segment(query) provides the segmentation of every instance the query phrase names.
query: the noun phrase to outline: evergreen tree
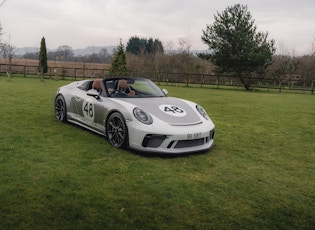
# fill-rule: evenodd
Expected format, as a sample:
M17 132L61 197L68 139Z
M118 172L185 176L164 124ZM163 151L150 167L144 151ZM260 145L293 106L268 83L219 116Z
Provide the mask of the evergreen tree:
M146 51L146 46L147 40L142 38L140 39L139 37L135 36L133 37L131 37L127 43L126 50L126 52L136 55L143 55Z
M154 54L161 53L163 54L164 52L164 48L161 41L157 39L155 39L154 42Z
M267 66L271 64L272 58L275 51L274 44L274 40L267 40L268 33L257 32L251 15L246 6L238 4L227 8L220 14L219 12L215 17L213 25L207 25L205 32L203 29L202 41L209 46L209 53L199 53L198 56L211 62L216 66L219 73L232 74L239 77L239 79L247 91L251 88L249 75L250 76L255 72L264 70Z
M121 39L116 51L112 60L111 66L109 71L109 75L112 76L124 76L128 73L126 61L126 56L124 48L124 44L123 46Z
M39 72L41 73L41 77L43 81L44 73L47 73L48 69L47 58L47 52L45 39L44 36L41 40L40 50L39 57Z
M146 47L146 53L149 54L153 54L155 53L155 49L154 42L152 38L150 38L147 40Z
M131 37L127 43L126 50L127 53L130 53L135 55L139 55L152 54L154 55L158 53L164 53L164 49L162 43L157 39L153 40L153 38L146 39L137 37L138 36L133 36L135 37Z

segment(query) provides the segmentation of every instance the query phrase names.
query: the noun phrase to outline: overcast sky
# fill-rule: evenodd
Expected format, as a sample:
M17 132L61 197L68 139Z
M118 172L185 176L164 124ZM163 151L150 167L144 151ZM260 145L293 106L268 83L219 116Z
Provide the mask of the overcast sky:
M202 0L6 0L5 4L0 9L0 22L5 33L1 39L8 41L10 36L11 43L18 47L39 47L41 38L45 36L47 49L54 49L61 45L68 45L74 49L90 46L117 46L121 38L125 45L130 37L135 36L142 38L156 38L163 42L164 47L178 48L179 38L190 42L193 50L204 50L208 48L201 40L202 30L206 29L206 24L212 24L214 20L214 15L237 3L247 5L249 11L254 19L259 31L268 32L270 37L276 41L277 52L294 52L298 54L310 53L315 37L315 0Z

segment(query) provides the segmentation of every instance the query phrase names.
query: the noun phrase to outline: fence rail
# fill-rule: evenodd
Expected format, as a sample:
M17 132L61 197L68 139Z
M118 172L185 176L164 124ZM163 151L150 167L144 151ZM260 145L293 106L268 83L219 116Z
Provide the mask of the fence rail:
M226 87L243 88L242 84L237 77L226 76L222 75L201 74L195 73L183 73L161 72L129 72L129 76L145 77L159 83L162 82L169 84L182 84L186 86L197 85L204 87L210 86L215 88ZM251 77L249 78L252 88L257 89L259 88L277 90L281 92L285 90L308 92L314 93L315 80L308 81L284 79L276 79L257 77ZM71 79L75 80L93 78L103 78L109 76L109 70L104 68L90 68L82 67L84 68L73 67L75 68L67 67L49 67L48 72L45 77L47 78L64 79ZM38 66L32 65L19 65L15 64L11 66L12 74L19 74L25 77L35 75L39 75ZM7 75L8 68L9 64L0 64L0 75Z

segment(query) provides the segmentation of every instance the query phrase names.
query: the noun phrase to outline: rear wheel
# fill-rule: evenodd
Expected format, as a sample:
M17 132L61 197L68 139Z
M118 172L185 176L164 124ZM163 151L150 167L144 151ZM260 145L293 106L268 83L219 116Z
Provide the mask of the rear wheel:
M58 95L55 100L55 113L56 119L60 121L65 122L67 121L67 113L66 104L63 96L62 95Z
M112 114L111 114L106 124L106 131L108 139L111 145L117 148L122 148L127 146L128 134L127 126L126 125L123 117L120 113L116 112Z

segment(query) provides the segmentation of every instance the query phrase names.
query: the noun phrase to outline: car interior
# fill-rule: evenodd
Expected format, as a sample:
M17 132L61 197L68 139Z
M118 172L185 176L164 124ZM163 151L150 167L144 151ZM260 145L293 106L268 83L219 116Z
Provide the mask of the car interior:
M81 85L77 87L80 89L86 91L93 89L99 92L99 95L107 96L116 98L123 97L150 97L159 95L160 96L156 90L144 81L136 81L133 79L118 79L120 78L107 79L105 80L101 78L96 79L87 81Z

